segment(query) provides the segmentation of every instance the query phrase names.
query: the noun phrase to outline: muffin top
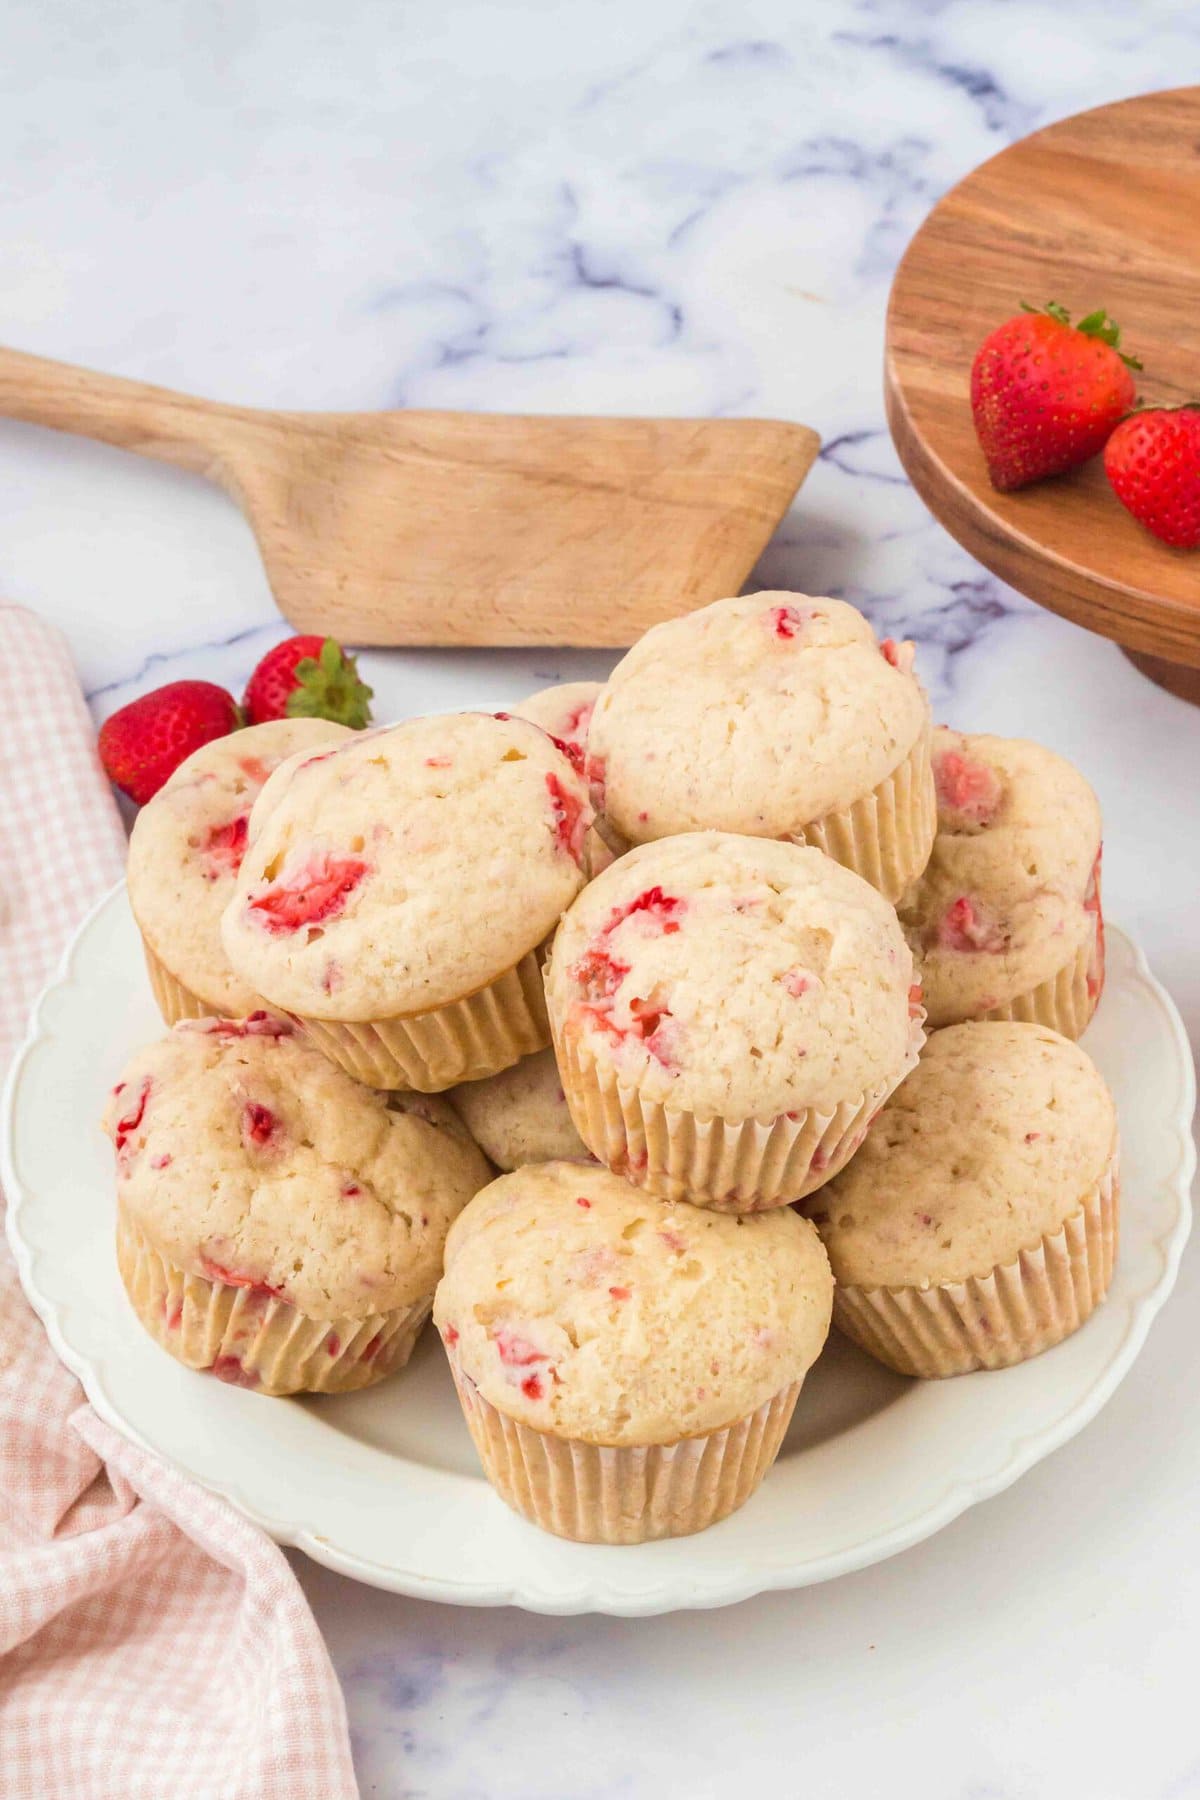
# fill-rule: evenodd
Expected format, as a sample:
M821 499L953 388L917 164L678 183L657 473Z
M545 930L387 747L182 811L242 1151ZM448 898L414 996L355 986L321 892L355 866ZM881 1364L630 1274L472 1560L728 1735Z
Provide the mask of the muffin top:
M377 732L359 733L329 754L291 760L259 800L236 889L223 917L223 941L231 962L275 1006L319 1019L358 1021L424 1012L483 989L541 943L583 883L582 845L591 818L583 782L546 734L527 720L468 713L412 720Z
M656 1102L727 1121L768 1120L801 1108L831 1109L899 1076L922 1039L911 1016L912 958L892 907L863 880L813 848L713 832L684 835L633 849L587 887L563 918L546 967L547 999L555 1035L579 1057L606 1068Z
M1064 758L1032 742L987 735L965 735L940 727L934 735L934 771L938 797L938 830L928 870L900 904L900 917L918 958L930 1024L938 1026L981 1015L1055 976L1082 948L1096 943L1101 819L1096 797L1080 773Z
M750 1413L804 1375L826 1342L832 1303L832 1278L816 1231L789 1207L746 1219L654 1200L598 1166L559 1162L531 1166L495 1180L461 1215L448 1238L446 1272L436 1294L434 1317L448 1350L488 1402L527 1425L561 1436L609 1446L666 1443L719 1429Z
M173 975L216 1012L240 1017L260 1004L254 985L234 971L221 944L220 918L232 894L248 839L248 820L257 796L278 764L298 753L308 753L352 736L344 726L315 718L280 719L241 730L205 745L184 761L163 787L138 813L131 836L127 872L130 903L144 938Z
M596 700L603 689L603 683L596 681L580 681L552 685L536 691L512 708L514 715L530 720L566 746L575 766L582 769L592 714Z
M155 1248L187 1272L272 1294L315 1318L360 1317L414 1304L432 1291L440 1275L448 1225L489 1176L487 1163L450 1107L426 1095L385 1096L360 1085L262 1012L245 1021L188 1020L133 1058L109 1100L104 1123L115 1146L118 1198Z
M498 1074L460 1085L447 1096L477 1143L494 1164L506 1172L527 1164L563 1159L587 1159L589 1153L576 1132L568 1110L553 1051L548 1049L525 1057Z
M838 1282L869 1288L931 1285L984 1276L1057 1231L1104 1174L1115 1152L1115 1104L1099 1072L1083 1049L1046 1027L1028 1024L976 1020L932 1033L917 1068L889 1099L853 1161L804 1207L821 1232Z
M595 705L587 742L594 797L608 827L632 844L708 827L766 837L784 837L871 792L893 772L928 726L929 705L909 666L910 656L888 643L882 651L867 620L848 603L782 592L722 600L652 628L617 665Z

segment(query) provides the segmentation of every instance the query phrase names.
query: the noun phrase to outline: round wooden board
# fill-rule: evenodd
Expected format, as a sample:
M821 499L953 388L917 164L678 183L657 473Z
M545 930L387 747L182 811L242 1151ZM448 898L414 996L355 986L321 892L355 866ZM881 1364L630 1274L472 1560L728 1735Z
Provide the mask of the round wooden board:
M1018 310L1019 302L1061 301L1075 317L1104 306L1122 325L1122 346L1142 360L1138 397L1151 403L1200 398L1200 86L1138 97L1077 115L1026 138L981 166L942 199L913 239L897 271L889 303L885 379L889 423L903 465L930 510L975 557L1013 587L1067 617L1149 657L1145 672L1164 679L1153 658L1174 666L1173 689L1200 698L1200 684L1190 672L1200 667L1200 552L1174 551L1147 534L1115 501L1098 458L1082 469L1007 495L992 489L970 417L969 374L974 353L987 333Z

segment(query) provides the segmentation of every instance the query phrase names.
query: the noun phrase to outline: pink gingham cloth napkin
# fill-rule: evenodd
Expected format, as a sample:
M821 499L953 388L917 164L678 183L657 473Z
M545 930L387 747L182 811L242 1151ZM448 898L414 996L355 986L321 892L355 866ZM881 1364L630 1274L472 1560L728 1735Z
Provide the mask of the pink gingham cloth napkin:
M7 1800L356 1800L343 1700L326 1649L290 1567L277 1547L224 1503L123 1439L93 1413L75 1379L60 1365L22 1293L7 1244L0 1240L0 1794ZM124 867L125 835L95 756L94 735L65 644L57 632L22 609L0 605L0 665L10 671L10 719L0 738L0 1075L7 1069L34 999L78 923Z

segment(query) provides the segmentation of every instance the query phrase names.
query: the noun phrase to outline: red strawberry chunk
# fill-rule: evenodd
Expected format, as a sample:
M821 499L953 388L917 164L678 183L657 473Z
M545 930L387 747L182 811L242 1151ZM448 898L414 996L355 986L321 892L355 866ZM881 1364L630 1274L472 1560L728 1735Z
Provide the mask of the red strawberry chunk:
M246 849L248 829L248 815L242 815L209 831L201 846L204 867L202 873L205 880L214 881L224 874L235 874L240 867Z
M226 1040L235 1040L256 1037L277 1039L292 1034L292 1026L286 1021L260 1010L241 1020L214 1018L181 1021L175 1029L192 1031Z
M582 1196L576 1198L576 1205L581 1208L586 1210L590 1210L592 1204L590 1200Z
M990 766L949 748L933 757L933 768L939 808L973 824L985 826L992 822L1000 806L1003 795L1002 785L996 773Z
M586 835L587 823L584 804L577 794L566 788L554 773L546 773L545 784L549 797L556 841L560 849L571 856L577 865L582 866L584 840Z
M356 856L336 857L326 852L316 852L290 882L268 888L249 901L250 910L270 932L277 935L294 931L335 917L342 912L350 895L368 873L368 865Z
M937 943L941 948L962 952L1002 953L1007 947L1005 935L998 925L983 918L970 898L961 895L947 910L937 925Z
M209 1372L224 1383L249 1389L255 1389L259 1384L259 1378L256 1372L246 1370L240 1359L233 1355L224 1355L217 1358L212 1365Z
M447 1324L443 1336L445 1344L449 1347L452 1347L458 1343L460 1335L456 1327L452 1324Z
M153 1083L148 1075L143 1080L132 1102L117 1121L113 1131L115 1149L119 1161L126 1162L131 1154L129 1147L130 1140L143 1123Z
M209 1280L249 1291L255 1294L281 1299L286 1298L284 1290L248 1273L230 1268L217 1262L206 1255L202 1255L200 1259L202 1273Z
M520 1384L522 1393L531 1400L540 1401L544 1396L544 1389L539 1373L533 1372L523 1379Z
M338 1357L341 1347L340 1339L337 1334L331 1332L326 1341L326 1346L327 1354L331 1357Z
M275 1131L277 1123L275 1116L265 1105L251 1101L244 1106L242 1118L242 1132L244 1140L248 1143L260 1147L268 1143Z
M551 740L559 751L565 756L577 774L583 776L585 772L585 753L581 743L551 735Z
M608 1291L611 1297L619 1301L628 1301L631 1297L631 1291L628 1287L622 1286L610 1286Z
M595 700L587 700L569 712L563 721L562 728L564 736L574 745L580 745L585 740L595 706Z
M799 998L809 991L813 984L812 979L808 973L798 969L790 969L782 977L783 984L786 990L792 997Z
M501 1362L507 1367L527 1367L535 1363L549 1361L547 1355L529 1341L503 1325L495 1333L493 1339Z
M799 636L809 615L805 615L795 605L787 604L768 609L764 617L773 633L779 640L790 641Z

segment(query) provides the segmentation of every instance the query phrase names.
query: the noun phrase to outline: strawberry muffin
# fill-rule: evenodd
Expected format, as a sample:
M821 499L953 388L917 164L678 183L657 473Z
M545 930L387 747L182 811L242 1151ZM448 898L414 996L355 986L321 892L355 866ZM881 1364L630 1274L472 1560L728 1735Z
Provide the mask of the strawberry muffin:
M916 1071L890 1099L856 1159L805 1208L822 1234L837 1281L834 1322L863 1349L903 1374L931 1377L1009 1366L1060 1342L1084 1322L1108 1291L1115 1260L1118 1222L1118 1143L1115 1104L1095 1065L1073 1041L1035 1023L967 1022L932 1034Z
M572 1122L552 1049L547 1049L524 1059L498 1074L457 1087L447 1096L477 1143L497 1167L507 1172L525 1165L561 1159L588 1159L588 1153Z
M1089 784L1068 761L1032 742L986 735L966 736L940 727L935 734L933 763L938 797L938 832L930 861L921 879L900 903L900 916L917 957L930 1024L936 1028L971 1018L1013 1019L1044 1024L1078 1038L1094 1012L1104 981L1104 945L1100 898L1101 815Z
M116 1150L118 1263L130 1301L149 1334L182 1363L263 1393L339 1392L368 1386L405 1364L430 1309L449 1225L490 1174L484 1159L451 1109L427 1096L386 1097L360 1086L299 1039L284 1022L260 1013L245 1020L190 1020L133 1058L110 1098L105 1123Z
M738 1219L655 1200L599 1167L556 1161L502 1176L476 1197L452 1228L434 1313L472 1436L490 1482L511 1507L544 1529L581 1542L631 1543L697 1532L734 1511L752 1495L777 1455L803 1380L826 1342L833 1283L825 1254L812 1226L786 1207L761 1218Z
M923 1035L911 955L891 906L871 886L815 849L716 832L687 834L635 848L592 883L566 913L545 970L551 1025L567 1098L582 1140L605 1165L660 1197L740 1213L785 1204L821 1185L854 1153L875 1110L914 1064Z
M509 716L467 713L414 720L355 738L323 754L291 760L260 799L234 894L223 918L223 941L232 966L275 1007L293 1018L313 1043L362 1081L378 1087L434 1091L497 1072L549 1041L540 969L541 946L584 883L583 843L591 821L584 783L565 756L538 726Z
M536 692L512 708L516 716L526 718L543 728L566 753L574 766L582 774L586 768L588 731L596 700L603 689L603 684L594 680L554 685ZM589 874L596 875L613 860L613 852L594 824L589 830L585 842L585 856Z
M857 609L836 600L768 592L719 602L654 627L618 664L595 705L588 736L588 766L600 829L615 849L706 828L814 845L867 880L893 902L912 884L927 862L935 827L928 702L912 671L912 646L878 641Z
M137 815L130 842L127 876L130 904L142 935L151 986L166 1023L213 1013L241 1017L262 1005L252 982L234 972L221 944L220 919L233 891L248 839L249 818L257 796L277 766L297 753L311 753L351 736L346 727L315 718L282 719L238 731L197 749Z

